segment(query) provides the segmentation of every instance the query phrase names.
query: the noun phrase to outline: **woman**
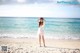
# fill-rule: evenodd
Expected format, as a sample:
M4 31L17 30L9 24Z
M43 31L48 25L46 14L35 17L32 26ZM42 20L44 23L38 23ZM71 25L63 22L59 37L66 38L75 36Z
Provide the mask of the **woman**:
M41 39L43 42L45 48L45 44L44 33L44 24L45 26L44 18L42 16L39 20L39 26L38 30L39 40L40 48L41 46Z

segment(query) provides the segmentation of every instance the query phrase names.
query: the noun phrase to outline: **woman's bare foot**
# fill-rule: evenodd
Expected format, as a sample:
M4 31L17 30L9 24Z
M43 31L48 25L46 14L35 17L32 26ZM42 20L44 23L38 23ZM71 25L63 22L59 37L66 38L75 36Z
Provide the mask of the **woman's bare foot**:
M47 47L45 45L44 43L44 47Z
M40 47L42 47L41 44Z

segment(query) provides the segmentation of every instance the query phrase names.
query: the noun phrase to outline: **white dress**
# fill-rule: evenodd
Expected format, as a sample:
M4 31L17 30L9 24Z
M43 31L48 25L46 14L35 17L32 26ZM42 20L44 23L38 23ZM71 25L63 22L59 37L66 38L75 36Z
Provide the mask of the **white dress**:
M44 27L40 26L38 29L38 35L44 35Z

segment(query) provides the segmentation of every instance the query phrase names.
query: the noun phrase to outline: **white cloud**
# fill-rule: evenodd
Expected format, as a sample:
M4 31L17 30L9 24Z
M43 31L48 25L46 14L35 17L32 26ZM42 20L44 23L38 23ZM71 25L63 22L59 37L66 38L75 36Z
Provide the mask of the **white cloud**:
M80 12L80 7L76 6L63 5L53 4L26 4L28 5L25 4L23 5L4 5L0 6L0 16L9 16L13 17L11 16L18 17L61 17L66 18L64 17L75 18L80 18L80 14L79 16Z
M80 3L80 0L77 1Z
M17 3L15 4L20 3L24 3L28 4L35 3L57 3L57 1L61 1L68 2L78 2L76 1L80 2L80 0L0 0L0 3L3 4L8 4Z
M26 1L26 0L16 0L21 3L27 2Z

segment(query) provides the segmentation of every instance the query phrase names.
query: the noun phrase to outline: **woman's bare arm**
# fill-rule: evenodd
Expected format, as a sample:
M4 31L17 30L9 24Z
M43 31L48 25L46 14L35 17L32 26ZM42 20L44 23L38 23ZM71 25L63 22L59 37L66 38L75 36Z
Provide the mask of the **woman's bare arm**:
M42 26L43 28L45 25L45 20Z

